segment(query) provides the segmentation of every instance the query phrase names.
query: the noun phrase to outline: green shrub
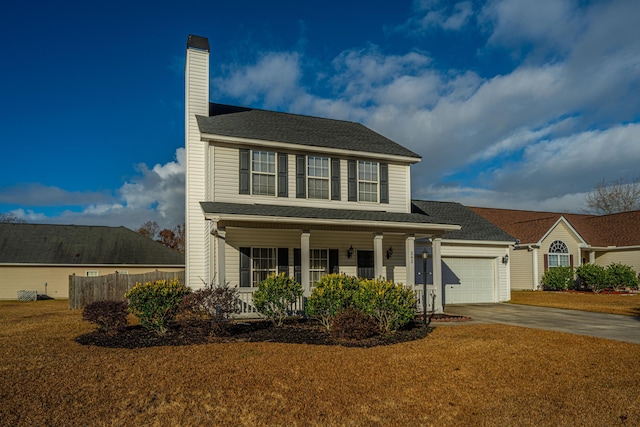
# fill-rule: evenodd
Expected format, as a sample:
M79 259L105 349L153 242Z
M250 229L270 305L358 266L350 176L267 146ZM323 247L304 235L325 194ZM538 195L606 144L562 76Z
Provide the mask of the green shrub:
M181 304L181 312L193 315L207 318L215 322L221 322L228 321L233 314L240 312L240 306L241 302L238 293L238 289L234 287L230 287L228 283L216 285L212 282L203 288L196 290L185 296Z
M190 293L190 289L183 284L177 278L169 281L165 280L160 280L142 283L138 283L124 295L129 301L129 311L138 317L141 325L148 329L153 330L162 335L168 331L169 327L175 320L181 302L186 295Z
M576 268L576 282L578 290L590 290L595 293L597 293L609 286L608 272L604 267L593 264L584 264Z
M610 287L616 290L628 288L634 289L638 289L638 277L634 269L627 265L619 263L611 263L607 268L609 283Z
M126 301L118 301L106 300L93 302L84 307L82 315L82 319L89 322L97 325L100 332L113 333L124 329L127 325L128 305Z
M390 281L382 280L374 280L362 279L358 291L354 296L355 307L375 318L378 322L381 332L388 333L395 331L406 324L414 318L417 299L414 291L400 284L396 284Z
M311 317L319 319L324 327L330 331L333 318L341 311L354 305L353 299L355 293L359 288L359 282L356 277L339 274L330 274L323 277L315 286L306 302L305 306L306 314Z
M350 307L339 312L334 316L331 327L331 333L334 338L350 340L360 340L375 336L378 332L379 326L376 320L362 311L356 308Z
M546 291L563 291L573 287L574 275L573 267L566 267L558 267L550 268L543 274L541 282L542 282L542 289Z
M253 301L257 311L267 317L277 326L281 326L284 319L291 314L291 307L303 293L301 285L293 278L282 273L278 275L272 275L260 283L257 290L253 294Z

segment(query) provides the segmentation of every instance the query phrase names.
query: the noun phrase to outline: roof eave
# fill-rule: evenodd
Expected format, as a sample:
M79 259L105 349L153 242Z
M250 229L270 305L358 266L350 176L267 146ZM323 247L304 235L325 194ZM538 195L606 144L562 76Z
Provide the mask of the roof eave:
M301 146L305 147L305 151L327 153L345 156L352 156L392 160L398 162L414 164L421 161L421 156L416 157L404 156L366 151L358 151L301 144L290 143L256 139L248 138L235 137L223 135L207 133L201 133L201 140L207 142L219 142L264 147L268 147L286 149L295 151L299 151Z

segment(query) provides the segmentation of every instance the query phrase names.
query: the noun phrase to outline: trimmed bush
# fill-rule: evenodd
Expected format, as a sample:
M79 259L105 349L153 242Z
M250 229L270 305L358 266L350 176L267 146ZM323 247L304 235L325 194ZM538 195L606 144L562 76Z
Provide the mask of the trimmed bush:
M400 284L396 284L390 281L376 279L372 280L365 279L360 281L360 285L358 291L354 296L355 306L378 321L381 332L388 333L395 331L409 322L415 317L415 311L417 300L414 291Z
M126 301L118 301L106 300L93 302L84 307L82 315L82 319L98 326L98 331L109 333L117 332L122 330L127 326L128 304Z
M291 307L303 294L302 286L293 278L282 273L278 275L272 275L260 283L257 290L253 294L253 302L258 312L268 318L277 326L281 326L284 319L291 314Z
M634 269L627 265L619 263L612 263L607 268L609 284L614 290L618 290L627 288L636 289L638 288L638 278Z
M379 328L377 321L361 310L351 307L338 312L334 317L332 322L331 331L332 336L337 339L356 340L362 340L377 335Z
M563 291L567 290L573 286L574 276L574 272L572 267L553 267L555 268L550 268L543 274L541 282L542 284L542 289L546 291Z
M604 267L593 264L584 264L576 268L576 285L579 290L590 290L595 293L597 293L609 286L608 272Z
M332 322L335 316L341 311L354 305L353 301L355 292L359 289L359 282L356 277L339 274L330 274L323 277L315 286L306 302L305 309L308 316L317 318L328 331L331 329Z
M240 312L240 299L238 295L238 289L234 287L230 287L228 283L216 285L212 282L204 287L190 293L184 297L181 306L182 311L193 315L208 318L215 322L221 322L228 321L232 315Z
M180 306L181 302L186 295L190 293L190 289L183 284L177 278L170 280L160 280L142 283L138 283L124 295L129 301L129 311L138 317L141 325L146 328L154 331L161 335L166 333L169 329L170 325L174 322Z

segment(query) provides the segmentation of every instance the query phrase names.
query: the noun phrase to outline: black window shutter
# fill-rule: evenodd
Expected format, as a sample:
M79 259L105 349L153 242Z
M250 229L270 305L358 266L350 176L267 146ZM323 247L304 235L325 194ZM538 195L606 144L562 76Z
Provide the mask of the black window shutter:
M329 252L329 269L328 273L339 273L339 250L337 249L330 249Z
M251 287L251 270L250 266L251 262L251 248L245 247L240 247L240 287Z
M288 266L289 268L289 249L287 248L278 248L277 260L278 264L278 274L283 273L287 276L289 275Z
M302 155L296 155L296 198L306 198L306 156Z
M250 194L250 150L246 149L239 149L239 194Z
M380 163L380 202L389 204L389 193L388 172L388 163Z
M288 155L285 153L278 153L278 197L288 197Z
M297 248L294 248L294 279L299 283L301 283L301 249Z
M357 201L357 164L355 160L348 160L348 201Z
M340 200L341 198L340 191L341 193L340 182L340 158L331 158L331 200Z

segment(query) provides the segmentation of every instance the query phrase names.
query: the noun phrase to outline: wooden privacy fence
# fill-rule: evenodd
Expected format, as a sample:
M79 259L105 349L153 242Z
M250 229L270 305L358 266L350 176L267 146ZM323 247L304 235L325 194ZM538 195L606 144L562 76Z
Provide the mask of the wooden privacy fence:
M80 309L92 302L104 300L108 300L125 301L124 294L137 283L141 283L158 280L169 280L177 277L180 281L184 283L185 277L185 271L171 272L164 272L156 270L151 272L139 274L127 274L117 273L101 276L92 277L76 276L75 275L69 276L69 309Z

